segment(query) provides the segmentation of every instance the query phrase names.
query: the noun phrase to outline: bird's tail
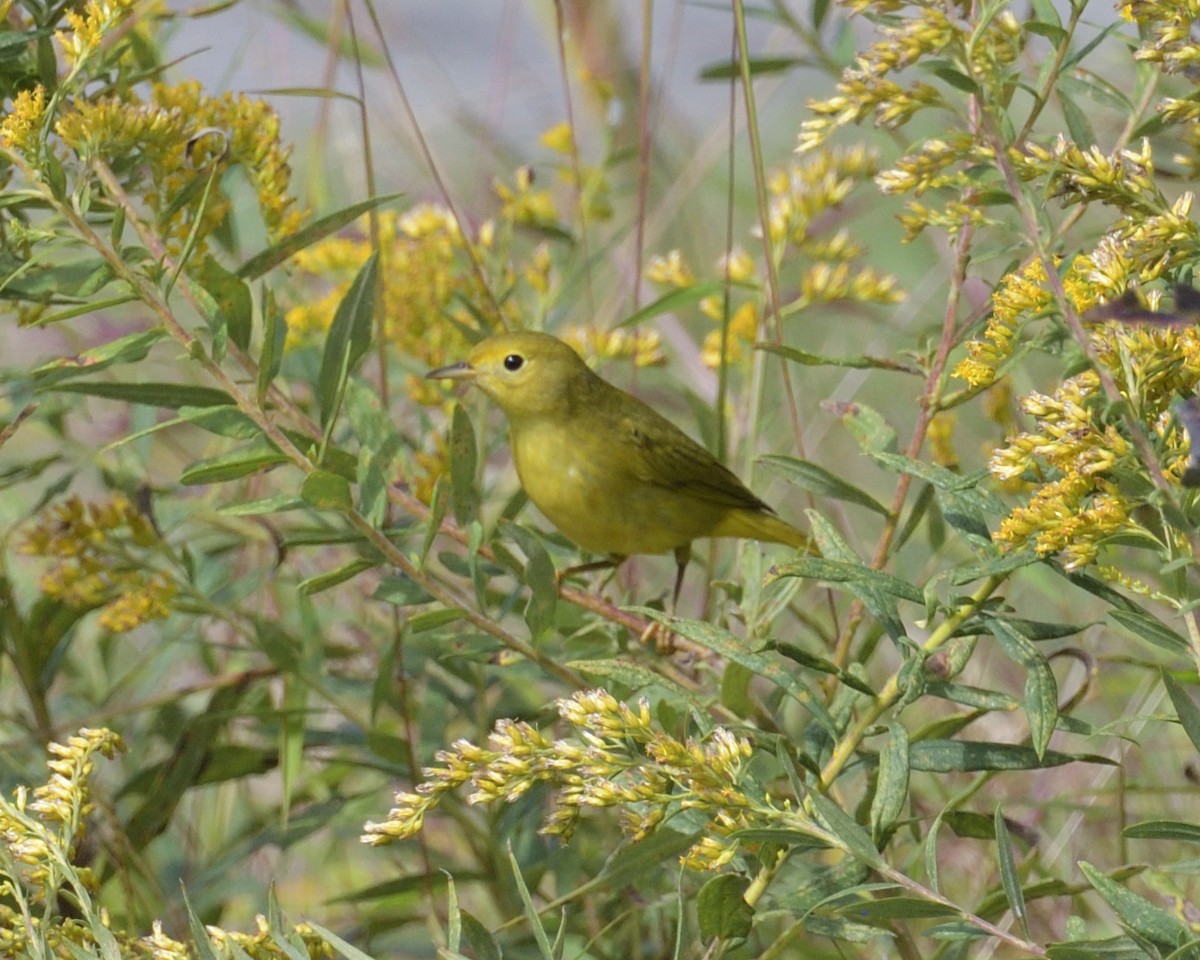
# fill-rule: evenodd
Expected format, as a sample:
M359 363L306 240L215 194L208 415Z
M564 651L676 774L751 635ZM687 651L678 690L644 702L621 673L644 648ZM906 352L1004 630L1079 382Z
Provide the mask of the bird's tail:
M776 515L765 511L735 510L726 515L713 532L713 536L745 538L769 542L777 542L819 556L820 552L811 537Z

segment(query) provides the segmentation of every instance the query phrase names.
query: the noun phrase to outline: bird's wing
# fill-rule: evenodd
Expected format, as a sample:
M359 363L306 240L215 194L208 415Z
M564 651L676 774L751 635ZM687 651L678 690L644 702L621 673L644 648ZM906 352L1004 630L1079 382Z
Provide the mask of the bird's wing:
M652 409L647 407L633 416L622 416L618 425L631 453L630 466L640 481L678 491L719 505L756 511L772 512L768 506L751 492L739 479L704 448Z

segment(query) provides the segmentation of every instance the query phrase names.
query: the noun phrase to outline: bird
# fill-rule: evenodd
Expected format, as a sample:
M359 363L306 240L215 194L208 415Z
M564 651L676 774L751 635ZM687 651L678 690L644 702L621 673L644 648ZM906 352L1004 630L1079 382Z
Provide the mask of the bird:
M706 449L652 407L597 375L571 346L550 334L528 331L493 334L472 347L463 361L429 371L425 377L470 382L494 401L507 418L513 459L523 490L543 515L566 537L587 552L604 556L605 560L573 567L562 574L619 566L629 555L673 552L678 567L673 595L676 605L695 538L729 537L781 543L797 549L812 549L810 537L777 515Z

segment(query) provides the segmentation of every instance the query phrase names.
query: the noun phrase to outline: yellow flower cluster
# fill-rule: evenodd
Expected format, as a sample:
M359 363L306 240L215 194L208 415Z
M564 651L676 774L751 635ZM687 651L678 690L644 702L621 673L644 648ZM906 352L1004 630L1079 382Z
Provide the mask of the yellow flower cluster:
M1021 150L1013 149L1008 155L1019 175L1025 179L1046 178L1050 196L1062 198L1064 204L1099 202L1113 206L1129 214L1150 214L1167 205L1155 182L1155 170L1149 140L1143 140L1140 150L1129 148L1107 154L1096 145L1083 149L1060 133L1052 148L1026 141Z
M138 0L88 0L74 8L67 7L65 18L69 29L57 31L54 36L71 66L77 66L99 47L105 35L120 23L136 4Z
M1134 54L1137 59L1160 64L1165 71L1171 73L1194 69L1200 62L1200 45L1194 36L1194 23L1200 16L1200 5L1193 0L1130 0L1121 5L1121 12L1124 17L1138 25L1143 41Z
M37 148L46 106L45 90L41 84L37 84L32 90L22 90L15 96L12 110L0 120L0 147L28 154Z
M769 174L767 179L768 201L768 231L773 245L794 244L811 257L816 255L807 247L814 239L811 232L814 221L820 216L841 205L856 185L875 174L879 159L874 151L861 146L851 148L822 150Z
M381 211L377 216L381 259L380 312L385 319L384 336L405 355L427 368L460 359L470 345L462 330L478 330L480 335L493 331L479 329L479 319L486 311L468 309L468 305L488 302L466 252L466 243L451 210L436 204L421 204L404 213ZM292 345L321 339L356 274L374 250L363 221L359 230L323 240L296 253L293 262L300 278L325 285L324 294L306 296L285 313ZM448 391L417 376L407 383L409 394L420 403L443 403ZM474 243L486 250L486 237L495 233L487 223ZM507 277L515 275L510 265L502 265ZM548 268L537 273L547 277Z
M646 281L662 286L678 288L686 288L695 284L695 275L679 250L673 250L665 255L654 255L650 257L645 270Z
M167 618L177 587L174 581L133 557L130 548L153 548L160 540L151 522L121 493L104 502L86 505L76 496L46 510L26 537L21 549L26 554L47 558L53 561L40 579L40 591L76 608L101 608L99 624L111 632L126 632L151 620Z
M734 855L739 844L729 836L748 825L743 816L753 805L738 785L742 768L753 752L748 741L718 727L703 741L681 741L654 729L647 702L641 701L636 708L621 703L605 690L580 692L558 702L559 715L572 731L568 739L551 739L527 723L504 720L497 723L486 749L462 740L437 755L438 766L424 770L425 780L412 792L399 793L385 821L366 823L363 841L376 846L411 837L421 830L426 816L450 790L470 785L469 803L511 802L539 783L549 784L555 792L555 806L541 832L570 838L587 808L621 808L627 833L636 840L648 836L672 811L693 810L709 818L709 839L691 848L682 858L689 867L715 870Z
M643 328L603 330L591 327L573 327L559 332L559 336L570 345L591 365L614 359L630 360L638 367L660 366L668 362L663 350L661 335L656 331Z
M11 856L0 858L0 891L9 902L0 903L0 959L13 960L34 956L59 960L102 953L93 930L95 924L109 925L107 912L89 907L92 915L86 918L64 917L54 907L61 893L68 902L87 903L83 896L96 888L91 869L75 864L76 848L86 833L86 818L93 810L90 785L96 754L111 758L126 748L118 735L106 729L82 729L63 743L49 743L51 779L31 792L25 787L18 787L13 801L0 795L0 844ZM222 955L250 956L254 960L287 960L296 956L294 948L281 949L278 930L271 931L265 918L259 916L255 934L232 933L211 925L205 930ZM121 930L111 930L111 940L121 955L141 960L195 960L196 949L165 934L160 922L154 922L152 935L137 938ZM334 951L310 926L301 923L293 928L311 960L333 960ZM28 908L40 900L47 909L32 911Z
M901 125L920 109L943 103L941 94L930 84L918 80L905 87L889 77L928 55L944 54L950 46L960 50L964 43L961 27L952 23L943 6L930 4L919 6L911 17L881 29L882 39L858 56L853 66L846 68L837 86L837 95L824 100L809 100L807 106L817 116L801 124L798 149L802 152L821 146L839 128L860 122L874 113L877 126L892 128Z
M771 173L767 178L768 200L767 227L774 262L780 267L793 252L815 262L803 269L798 278L799 296L782 307L786 317L813 305L840 300L894 303L904 298L895 277L856 264L868 251L843 228L829 235L814 230L821 217L844 202L856 185L877 173L877 155L862 146L849 149L824 149ZM736 295L728 306L722 294L709 295L699 300L700 311L722 327L708 332L701 348L702 361L711 368L746 360L760 333L762 286L754 258L737 246L716 265L721 278L756 289L753 297L738 303ZM647 279L662 286L681 289L696 283L695 274L678 250L650 258L646 272ZM731 311L726 326L726 309Z
M227 217L233 201L218 188L207 195L196 189L192 198L180 205L180 198L199 177L206 177L214 166L241 166L253 187L269 238L276 241L298 230L303 218L290 193L289 149L281 143L278 115L266 102L228 93L218 97L207 96L196 81L175 85L153 84L149 102L143 102L132 92L110 97L79 98L64 113L54 128L65 144L82 156L97 156L114 165L135 160L145 168L151 182L144 199L154 212L168 221L160 226L173 253L178 253L199 220L198 235L200 242Z
M53 888L62 876L63 863L71 859L77 842L87 830L84 819L92 810L89 779L93 771L93 756L98 753L110 758L124 747L119 737L109 730L83 728L63 744L51 743L48 748L53 757L48 763L52 775L47 783L34 789L32 802L26 788L18 787L13 803L0 796L0 843L6 847L13 860L27 868L18 876L8 876L8 881L33 887L43 895L55 893ZM86 871L75 871L87 883L92 879ZM0 913L0 925L5 920Z
M881 191L886 194L912 193L918 197L929 189L952 187L959 190L969 183L968 175L961 165L964 161L981 159L980 148L969 134L952 135L947 139L934 138L922 141L917 149L898 160L893 168L881 172L874 178Z
M1022 267L1005 275L992 294L992 312L982 338L969 341L966 346L968 357L959 363L952 375L965 380L973 387L984 386L992 382L1001 363L1011 355L1016 331L1020 323L1033 318L1049 308L1053 302L1052 296L1045 286L1045 273L1040 258L1033 258Z
M501 202L501 219L525 226L548 228L557 228L559 224L558 211L549 190L535 188L535 177L532 167L521 167L516 172L511 185L499 179L494 180L493 188Z
M1135 501L1112 478L1121 471L1145 471L1134 461L1131 445L1115 423L1104 421L1098 374L1088 371L1066 380L1052 396L1032 393L1021 402L1022 410L1036 420L1036 429L1017 435L993 455L989 469L1001 481L1030 477L1043 481L1026 505L1018 508L1002 523L996 538L1016 546L1030 543L1041 556L1063 552L1071 569L1094 562L1101 546L1117 535L1157 542L1155 535L1136 520ZM1169 416L1169 406L1178 396L1193 394L1200 383L1200 331L1193 327L1178 328L1107 324L1092 331L1093 349L1099 363L1109 370L1121 394L1149 434L1157 438L1163 450L1165 475L1178 480L1186 465L1189 444ZM1186 549L1181 542L1171 549Z

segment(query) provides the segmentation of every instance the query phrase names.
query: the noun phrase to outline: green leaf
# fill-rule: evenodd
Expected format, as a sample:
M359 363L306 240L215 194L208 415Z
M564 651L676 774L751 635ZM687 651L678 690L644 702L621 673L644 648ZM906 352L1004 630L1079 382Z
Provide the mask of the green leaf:
M211 298L211 304L207 305L213 311L206 318L213 333L224 328L230 340L243 350L248 350L252 331L252 298L250 289L246 282L227 269L211 256L206 256L195 274L200 285Z
M815 914L807 915L803 924L805 932L811 936L823 937L855 943L865 943L882 938L893 936L892 932L883 928L842 918Z
M256 392L260 406L264 405L270 387L280 370L288 331L285 317L276 302L274 291L270 288L264 287L262 294L263 340L256 380Z
M947 61L922 61L917 64L925 69L954 88L969 94L980 94L979 86L974 80L952 65Z
M345 564L334 570L315 575L300 582L297 587L300 593L307 596L311 596L338 585L377 565L371 561L359 559Z
M375 960L371 956L343 939L333 932L312 920L306 920L306 924L312 928L324 941L346 960ZM486 960L481 954L480 960Z
M956 587L978 580L993 576L1006 574L1030 565L1037 563L1041 560L1033 550L1020 550L997 555L984 561L954 568L948 581Z
M1195 748L1200 752L1200 710L1182 685L1167 671L1161 670L1162 679L1183 729Z
M371 198L349 206L314 221L295 233L244 262L237 272L238 277L248 280L256 279L282 263L301 250L334 233L376 207L400 198L403 194L398 193Z
M224 391L214 388L178 383L157 382L135 383L113 382L71 381L49 385L43 389L52 392L65 392L95 396L102 398L169 409L178 409L182 407L213 407L234 404L234 400Z
M522 904L525 917L532 932L540 954L543 960L557 960L536 907L533 903L518 862L512 851L511 841L507 849L509 863Z
M866 865L876 869L883 865L883 859L867 831L837 805L834 801L819 793L811 793L808 798L815 812L831 834L841 842L845 850Z
M475 485L477 465L477 443L473 426L469 416L461 405L456 405L453 412L449 442L451 494L455 518L460 526L465 526L478 515L478 497Z
M868 356L846 357L832 357L810 353L796 348L768 342L761 342L754 345L757 349L780 356L790 361L809 366L830 366L857 369L879 369L916 375L920 375L920 371L913 367L888 358ZM785 307L784 314L788 312Z
M707 941L713 938L730 939L744 939L749 936L753 926L754 909L744 900L744 895L749 886L749 879L733 874L723 874L711 879L702 886L697 896L696 907L701 938Z
M952 810L944 813L943 820L954 832L960 838L985 840L990 841L996 838L994 818L974 811L964 810Z
M430 602L434 599L420 583L406 576L399 575L385 578L381 580L371 599L400 606L411 606L423 604Z
M1200 825L1170 820L1149 820L1124 828L1123 836L1133 839L1160 839L1178 842L1200 844Z
M990 742L947 740L925 740L910 744L909 759L911 769L940 773L992 770L1027 770L1053 767L1072 762L1113 763L1105 758L1092 755L1072 755L1050 750L1040 757L1032 748L1013 744Z
M844 562L827 558L804 557L776 565L769 580L792 576L838 583L845 582L851 583L856 582L870 583L881 592L901 599L920 604L924 602L924 596L914 585L892 575L872 569L861 563Z
M318 509L349 512L354 506L349 482L342 476L323 470L318 469L312 471L305 477L300 490L300 496L305 502Z
M767 648L776 650L783 655L807 668L836 677L840 682L857 691L871 697L876 696L876 691L866 682L848 671L841 668L829 661L808 652L792 644L773 640L768 642Z
M883 843L887 834L902 812L908 796L909 782L909 741L906 729L897 722L888 725L888 738L879 755L878 775L870 812L871 835L877 846Z
M622 320L617 326L628 327L642 325L663 313L673 313L697 303L706 297L723 293L727 284L721 280L695 283L687 287L672 290L656 300ZM754 289L755 285L751 284L732 282L730 286Z
M502 960L503 955L499 945L485 925L472 914L466 911L461 911L460 920L463 937L477 960Z
M821 497L841 500L863 506L885 517L889 516L889 510L864 491L843 480L824 468L809 461L778 455L767 455L757 459L786 480Z
M782 73L807 63L804 59L793 57L749 57L744 64L751 75L768 75ZM738 62L723 61L703 67L699 74L699 81L725 81L742 76L742 64Z
M1122 936L1101 940L1084 939L1048 945L1046 953L1047 960L1150 960L1150 955L1131 938Z
M1154 646L1158 647L1178 656L1190 656L1190 646L1185 638L1162 622L1148 613L1122 609L1108 610L1108 616L1140 639Z
M229 452L194 463L183 471L179 482L185 485L197 485L226 482L244 477L289 462L289 458L264 439L259 439Z
M219 960L205 926L195 912L187 895L186 888L181 883L180 890L187 914L189 931L198 960Z
M154 327L148 330L128 335L85 351L77 356L60 358L34 369L33 376L39 389L65 379L92 375L118 363L135 362L145 359L153 345L169 336L162 327Z
M1002 887L1013 915L1019 920L1026 940L1030 939L1027 911L1020 879L1017 871L1007 827L1002 812L1001 806L997 805L994 820L994 824Z
M1023 703L1030 727L1031 742L1039 758L1044 755L1058 719L1058 693L1057 684L1048 662L1035 645L1006 621L989 617L986 621L991 631L1010 658L1024 667L1027 672L1023 698Z
M526 557L525 582L530 589L530 598L526 606L525 618L532 637L537 638L552 625L558 599L558 584L553 563L537 534L511 522L505 522L504 530L515 539Z
M906 634L895 597L923 604L925 598L916 587L892 575L871 569L860 562L847 562L826 557L804 557L774 566L766 581L770 583L783 577L797 576L829 583L845 583L847 587L862 603L893 639L900 643L906 642ZM811 510L809 514L815 530L822 521Z
M1161 949L1171 951L1195 941L1187 925L1173 914L1154 905L1149 901L1113 880L1086 861L1080 861L1078 865L1085 878L1116 913L1126 927L1135 934L1148 940Z
M252 501L230 503L220 507L217 512L222 515L229 516L261 516L307 508L306 504L300 497L290 494L281 494Z
M869 406L859 403L845 405L842 411L842 421L864 452L875 454L894 449L896 442L896 433L879 412Z
M328 425L339 408L346 380L360 361L370 345L377 281L378 254L374 253L363 265L337 308L326 339L317 386L322 425Z
M1086 112L1077 105L1060 85L1056 90L1057 98L1062 111L1065 123L1072 139L1084 149L1089 145L1097 143L1095 132Z

